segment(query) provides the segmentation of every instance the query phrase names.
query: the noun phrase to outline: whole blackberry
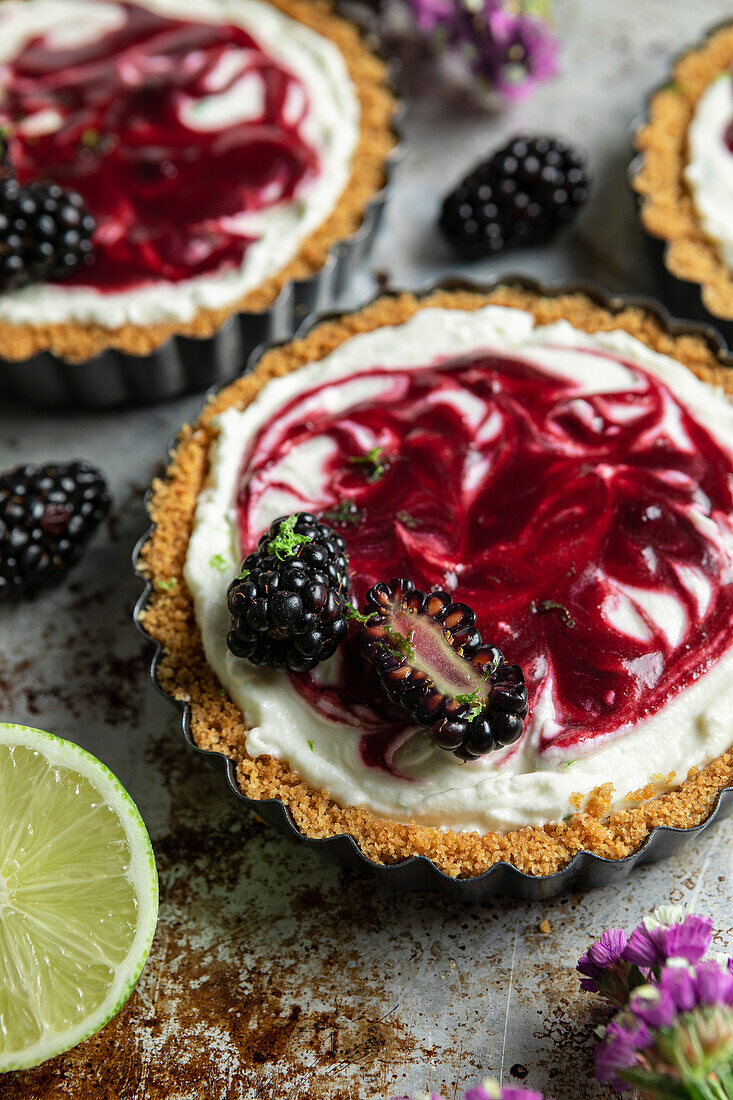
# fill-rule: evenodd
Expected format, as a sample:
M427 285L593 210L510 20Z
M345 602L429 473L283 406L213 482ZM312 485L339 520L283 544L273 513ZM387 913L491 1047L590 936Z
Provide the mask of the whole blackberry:
M21 466L0 475L0 598L38 586L64 572L76 563L82 555L87 541L109 510L110 500L105 481L101 474L87 462L78 461L63 465Z
M328 526L309 513L299 513L275 521L260 539L256 550L244 559L241 573L231 584L228 591L228 606L233 620L227 641L230 652L255 664L295 671L306 671L332 655L347 633L346 600L349 589L347 550L343 539Z
M10 174L0 180L0 290L14 290L31 283L62 280L79 267L92 261L95 222L78 193L66 190L56 184L35 182L22 185Z
M442 233L458 254L469 260L496 255L509 249L546 240L572 219L589 194L590 176L584 154L561 140L539 137L518 136L474 168L458 187L445 198L439 221Z
M411 581L404 578L374 585L367 594L360 640L363 652L373 664L388 695L425 728L436 745L467 761L514 743L522 734L528 710L527 691L521 667L507 664L499 648L484 644L475 624L475 613L467 604L454 602L444 591L426 593L415 588Z

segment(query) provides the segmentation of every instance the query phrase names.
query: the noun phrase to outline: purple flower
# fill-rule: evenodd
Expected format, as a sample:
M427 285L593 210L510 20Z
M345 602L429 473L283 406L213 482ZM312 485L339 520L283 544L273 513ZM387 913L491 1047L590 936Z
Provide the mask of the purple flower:
M658 987L672 998L677 1014L691 1011L698 1005L698 994L694 971L690 967L669 965L665 967L659 978Z
M479 40L476 60L472 67L475 74L488 79L494 89L507 100L518 100L528 96L536 84L557 74L558 42L544 21L533 16L524 14L513 15L503 10L494 10L486 16L488 34Z
M649 985L638 988L632 992L629 1002L629 1008L635 1018L639 1020L649 1028L670 1027L676 1017L677 1009L674 997L668 990Z
M651 1044L652 1038L650 1031L644 1023L628 1013L622 1013L615 1018L606 1029L602 1039L596 1048L595 1057L596 1075L599 1081L610 1083L618 1091L624 1091L630 1087L622 1075L624 1070L635 1068L639 1063L638 1052Z
M597 993L604 997L617 1007L622 1008L628 1000L629 990L647 979L634 966L625 960L624 955L628 942L622 929L614 928L604 933L579 960L577 966L578 971L585 976L580 981L581 988L589 992Z
M542 1094L533 1090L527 1090L516 1087L504 1087L499 1095L498 1100L543 1100Z
M521 6L506 0L405 0L418 31L458 58L472 75L479 78L502 97L512 100L526 97L537 83L557 74L559 44L546 21L535 14L522 13Z
M626 934L619 928L612 928L602 934L599 940L592 944L586 953L578 961L577 970L587 977L580 982L582 988L591 992L599 992L597 983L604 975L606 970L617 965L622 961L627 942Z
M418 28L425 34L430 34L442 25L450 24L455 15L455 0L410 0L410 5L413 11Z
M464 1100L544 1100L542 1093L512 1086L500 1086L496 1081L488 1080L482 1086L471 1089L464 1093ZM422 1100L442 1100L444 1098L432 1095ZM396 1098L392 1100L417 1100L417 1098L404 1097Z
M723 1004L733 1009L733 959L729 959L726 969L721 968L717 963L710 961L699 963L695 970L695 978L697 990L698 1002L702 1005L708 1005Z
M712 922L710 918L692 914L684 916L681 911L671 908L657 910L649 917L644 919L631 935L624 953L624 960L642 967L654 968L664 965L669 959L680 958L694 964L701 959L710 946L712 938Z

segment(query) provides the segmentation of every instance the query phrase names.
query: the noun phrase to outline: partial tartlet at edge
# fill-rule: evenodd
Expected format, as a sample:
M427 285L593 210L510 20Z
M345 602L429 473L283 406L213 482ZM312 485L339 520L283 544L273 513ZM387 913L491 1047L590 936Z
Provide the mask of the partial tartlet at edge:
M23 361L46 351L70 363L83 363L113 349L132 356L147 356L175 336L203 339L213 335L231 317L239 313L256 314L267 312L288 284L309 278L322 268L334 248L357 232L371 200L385 185L385 166L397 144L392 122L397 108L386 64L372 52L356 26L332 13L331 4L317 0L266 0L284 13L328 38L339 48L356 90L360 108L360 130L349 182L335 208L321 225L304 239L297 254L288 264L245 295L224 307L200 309L191 321L142 325L126 324L118 328L72 322L16 324L0 319L0 357L10 361Z
M675 63L669 80L651 95L645 117L633 136L637 155L631 165L630 183L638 201L640 220L645 231L661 249L661 262L671 283L675 309L719 325L729 339L729 326L733 326L733 275L703 231L684 175L687 162L687 134L698 102L712 81L733 65L733 21L711 30L707 38L681 55Z

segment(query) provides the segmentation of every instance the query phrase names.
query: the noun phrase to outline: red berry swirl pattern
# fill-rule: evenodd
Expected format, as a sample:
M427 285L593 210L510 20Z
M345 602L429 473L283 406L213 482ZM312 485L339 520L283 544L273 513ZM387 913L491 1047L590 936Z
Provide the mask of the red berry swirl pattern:
M374 396L356 396L354 375L297 396L260 432L244 462L238 504L242 548L247 552L261 532L257 514L301 508L344 517L354 597L360 601L372 583L395 576L410 576L421 589L445 588L476 609L481 633L524 669L530 693L531 728L541 750L570 748L625 729L654 713L701 676L733 643L733 459L657 378L633 366L629 390L594 393L523 358L484 353L411 371L367 371L359 376ZM356 650L345 649L340 683L326 687L315 679L298 681L310 702L328 716L361 721L375 733L395 729L387 712L374 716L374 687L365 681ZM297 471L318 465L315 496Z
M174 282L239 266L254 237L237 229L230 219L291 199L319 170L319 155L301 133L309 99L301 82L266 54L251 36L239 27L170 19L129 2L115 4L123 16L122 25L91 42L71 48L55 47L49 36L32 39L18 56L0 66L0 124L20 125L10 155L20 180L49 179L80 192L96 221L95 264L72 275L65 285L90 285L107 292L121 292L157 279ZM223 96L242 81L253 82L252 94L262 105L246 120L217 127L198 128L190 124L199 104L214 93ZM62 119L49 132L34 134L22 123L45 112Z

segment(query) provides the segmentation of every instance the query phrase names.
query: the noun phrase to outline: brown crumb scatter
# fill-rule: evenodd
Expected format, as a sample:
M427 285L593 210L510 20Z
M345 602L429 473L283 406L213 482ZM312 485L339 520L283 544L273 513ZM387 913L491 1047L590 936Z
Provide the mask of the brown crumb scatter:
M285 763L269 757L250 759L245 748L246 718L226 696L204 656L192 604L182 573L197 498L207 476L209 448L216 435L213 418L227 407L244 408L269 380L325 356L356 333L405 322L420 309L432 306L474 310L491 303L527 309L541 325L563 318L584 331L623 329L660 353L671 355L701 378L733 394L733 374L720 365L711 347L702 336L670 336L652 315L631 306L612 313L579 293L545 297L515 285L502 285L488 294L440 291L420 300L409 294L381 298L359 312L317 325L307 336L265 353L254 372L242 377L211 399L196 425L183 427L166 475L155 482L149 511L156 526L141 555L141 569L155 585L143 622L149 634L163 646L157 676L163 691L178 699L190 699L192 734L200 748L220 752L234 761L238 783L249 799L278 798L287 806L302 833L317 838L350 833L371 860L389 865L414 855L425 855L451 877L477 876L498 861L507 861L529 874L546 875L561 869L579 852L586 849L608 859L620 859L638 850L656 825L690 828L707 819L722 788L733 784L733 752L727 752L676 789L640 805L609 814L613 789L608 783L589 793L584 810L561 822L500 833L461 833L378 818L365 807L339 806L326 791L314 791ZM161 589L155 581L178 581Z
M549 920L543 919L540 923L539 928L540 932L545 935L550 934L551 930L551 925Z

